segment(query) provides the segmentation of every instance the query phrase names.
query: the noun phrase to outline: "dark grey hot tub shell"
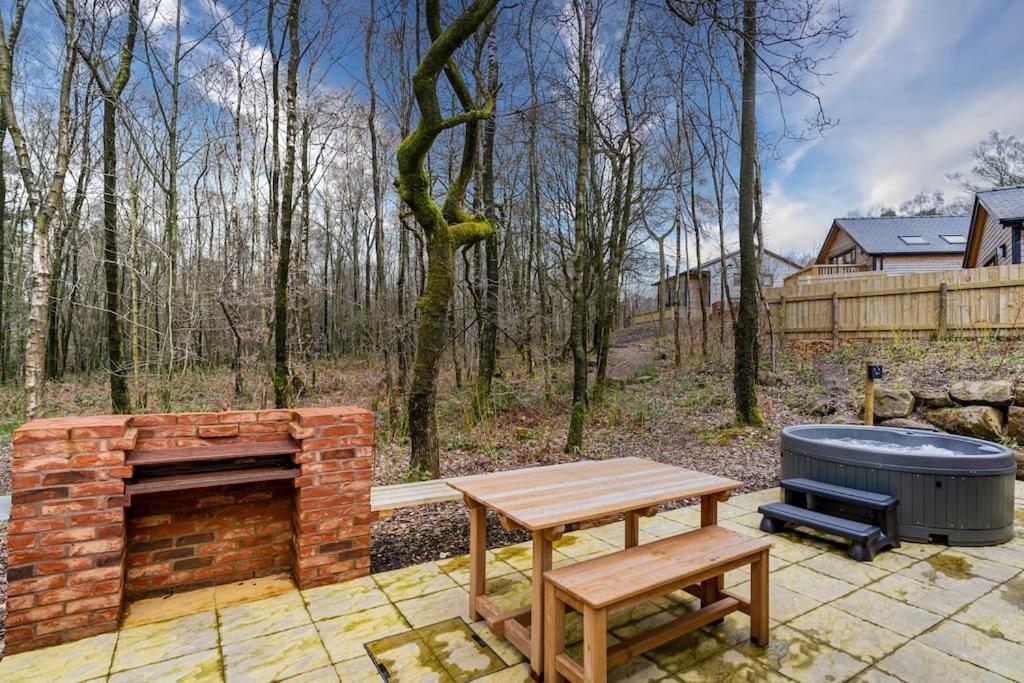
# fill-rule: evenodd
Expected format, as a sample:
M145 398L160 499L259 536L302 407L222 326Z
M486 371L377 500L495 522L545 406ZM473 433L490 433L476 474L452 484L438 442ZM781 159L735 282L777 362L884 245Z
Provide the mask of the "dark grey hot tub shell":
M898 496L898 531L900 540L945 543L952 545L989 545L1003 542L1013 537L1013 502L1016 465L1012 452L1004 446L972 438L907 429L841 425L803 425L784 428L782 435L782 479L805 478L860 490ZM953 453L905 452L902 448L922 445L936 447ZM843 439L891 443L891 448L852 443L836 443Z

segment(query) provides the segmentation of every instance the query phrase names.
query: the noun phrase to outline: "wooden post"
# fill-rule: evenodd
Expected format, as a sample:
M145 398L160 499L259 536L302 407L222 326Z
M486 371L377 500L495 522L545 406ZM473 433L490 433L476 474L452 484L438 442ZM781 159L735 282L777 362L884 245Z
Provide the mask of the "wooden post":
M785 348L786 340L787 318L787 303L785 293L783 292L780 297L780 301L779 305L780 313L779 330L780 348Z
M556 659L558 655L563 653L565 649L565 606L557 598L553 584L545 583L545 611L544 636L545 640L544 651L544 680L554 683L559 683L564 679L558 673L556 665Z
M831 325L832 343L833 349L838 348L839 338L839 299L837 291L833 291L831 301L831 310L832 314Z
M866 372L865 387L865 400L864 405L865 421L865 425L872 426L874 422L873 409L873 400L874 380L870 372L871 371ZM870 366L870 363L866 364Z
M552 568L552 542L544 531L533 531L532 555L532 593L530 641L530 661L532 672L538 681L543 673L544 667L543 655L544 639L544 573Z
M756 645L763 646L767 645L769 641L769 556L768 551L762 551L755 562L751 564L750 625L751 639Z
M466 497L465 501L469 509L470 517L470 574L468 618L470 622L476 621L480 615L477 609L477 597L485 594L486 576L486 543L487 525L486 508L477 502Z
M936 333L938 341L945 341L948 337L948 286L946 282L942 281L939 286L938 294L937 317L937 328Z
M583 655L584 673L583 680L587 683L605 683L607 679L607 608L595 609L585 605L583 614L584 638L583 646L584 650Z
M624 520L625 530L624 547L629 548L636 547L639 543L639 520L640 516L638 512L634 511L629 511L625 513Z

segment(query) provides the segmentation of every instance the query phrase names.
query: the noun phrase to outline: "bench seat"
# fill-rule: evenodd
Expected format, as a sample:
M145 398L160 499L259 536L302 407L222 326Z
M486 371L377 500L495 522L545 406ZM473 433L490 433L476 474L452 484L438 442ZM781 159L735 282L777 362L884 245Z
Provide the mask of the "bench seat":
M770 542L712 525L700 529L546 572L545 577L545 680L558 681L563 678L590 683L606 681L606 669L738 610L751 615L751 639L760 646L768 642L768 557ZM607 648L606 633L608 615L657 598L684 588L700 596L702 609ZM564 621L567 607L581 612L584 624L584 660L582 665L565 652ZM724 590L724 572L751 564L751 597L749 601Z

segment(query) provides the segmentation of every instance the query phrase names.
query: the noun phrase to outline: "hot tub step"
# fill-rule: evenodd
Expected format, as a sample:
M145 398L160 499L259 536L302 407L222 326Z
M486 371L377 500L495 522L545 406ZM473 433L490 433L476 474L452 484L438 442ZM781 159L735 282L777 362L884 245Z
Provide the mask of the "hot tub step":
M764 516L761 523L761 530L770 533L780 532L790 525L806 527L845 538L851 541L849 552L850 557L859 561L871 561L878 551L894 545L894 539L885 535L879 526L835 516L780 502L761 505L757 511Z
M850 488L804 478L793 478L781 481L781 488L787 491L792 491L877 510L883 510L898 505L898 498L891 495Z

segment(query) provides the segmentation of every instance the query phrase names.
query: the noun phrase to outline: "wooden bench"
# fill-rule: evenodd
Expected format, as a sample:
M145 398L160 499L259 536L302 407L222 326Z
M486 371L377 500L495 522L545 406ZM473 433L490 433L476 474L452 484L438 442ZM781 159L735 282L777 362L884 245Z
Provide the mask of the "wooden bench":
M379 513L380 518L388 516L395 510L438 503L462 501L463 494L451 487L443 480L431 480L419 482L381 486L375 486L371 488L371 510Z
M749 615L751 620L751 638L758 646L767 644L769 637L768 604L768 565L770 542L716 526L707 526L697 530L546 572L545 576L545 680L557 682L564 677L574 682L604 683L609 668L738 610ZM606 638L608 615L668 594L679 589L685 589L701 598L700 609L608 648ZM584 629L584 655L582 665L565 651L565 616L567 607L582 613ZM751 564L751 599L747 600L724 589L724 572Z

